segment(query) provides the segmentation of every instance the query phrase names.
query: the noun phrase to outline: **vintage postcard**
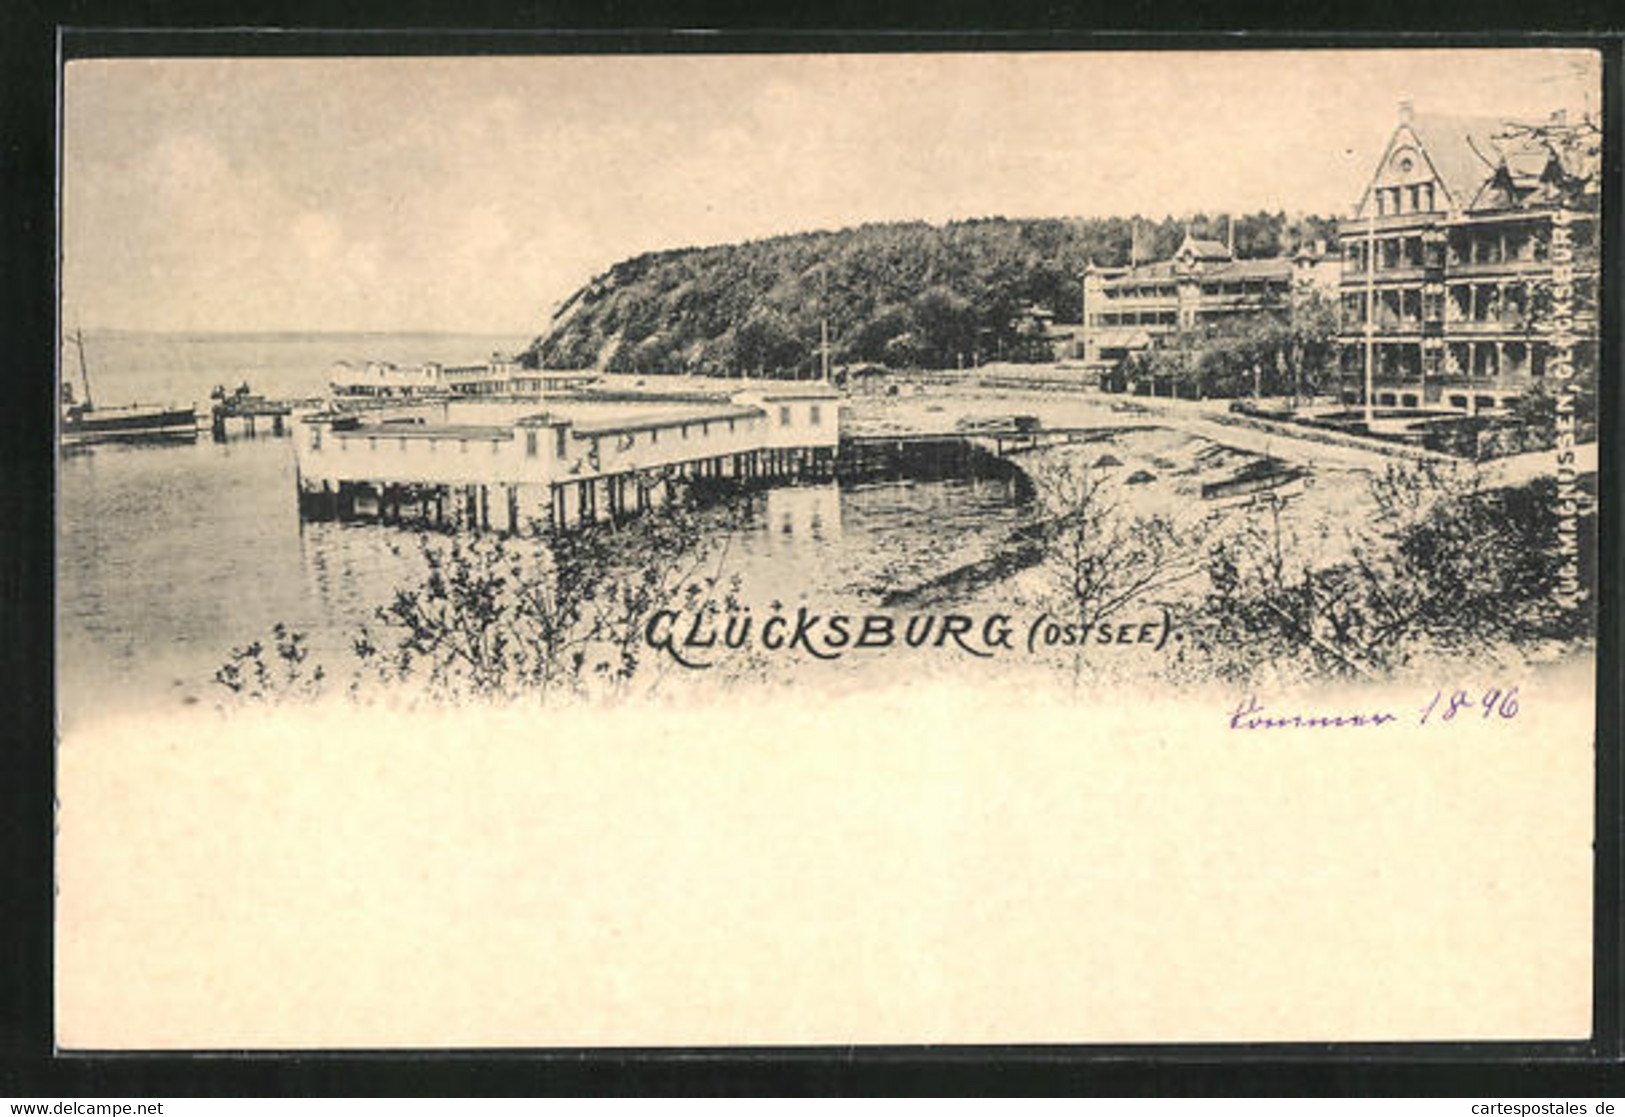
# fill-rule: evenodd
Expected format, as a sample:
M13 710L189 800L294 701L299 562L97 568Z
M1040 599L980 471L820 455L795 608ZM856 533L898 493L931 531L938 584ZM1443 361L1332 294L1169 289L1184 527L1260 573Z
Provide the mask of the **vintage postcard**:
M1568 49L1247 50L112 58L68 51L61 77L56 1032L62 1050L1561 1040L1591 1035L1602 70L1597 52Z

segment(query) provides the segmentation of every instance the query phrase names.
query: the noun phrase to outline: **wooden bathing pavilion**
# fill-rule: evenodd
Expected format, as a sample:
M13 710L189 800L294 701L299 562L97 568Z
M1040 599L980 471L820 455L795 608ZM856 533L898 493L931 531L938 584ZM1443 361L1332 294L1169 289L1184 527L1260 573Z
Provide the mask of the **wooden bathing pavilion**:
M301 516L310 519L370 519L521 533L534 526L557 530L632 515L664 503L681 481L712 479L744 485L834 476L839 438L839 393L820 383L675 397L650 394L644 405L622 398L608 415L595 416L590 398L569 396L537 402L535 411L506 421L432 422L405 409L365 412L324 411L300 417L294 441Z

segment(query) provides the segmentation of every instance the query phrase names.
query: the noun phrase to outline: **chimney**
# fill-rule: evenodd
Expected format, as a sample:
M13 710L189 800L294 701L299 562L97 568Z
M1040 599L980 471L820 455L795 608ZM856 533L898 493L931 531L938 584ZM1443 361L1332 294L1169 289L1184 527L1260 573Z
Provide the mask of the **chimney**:
M1566 119L1567 115L1565 109L1558 109L1550 113L1550 123L1554 125L1561 126L1566 125Z
M1399 120L1401 124L1409 124L1413 121L1414 111L1413 103L1410 98L1400 100L1398 108Z

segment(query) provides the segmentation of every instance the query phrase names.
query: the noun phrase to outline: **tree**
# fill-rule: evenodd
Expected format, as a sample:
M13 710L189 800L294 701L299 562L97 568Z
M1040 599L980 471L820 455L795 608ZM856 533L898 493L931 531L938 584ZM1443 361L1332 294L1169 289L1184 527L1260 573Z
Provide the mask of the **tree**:
M910 312L927 362L936 367L953 367L959 354L968 355L974 350L978 324L968 300L947 287L939 285L920 294L910 303Z
M922 364L926 350L916 335L911 330L897 335L889 339L882 348L882 360L888 367L900 369L918 368Z
M734 355L742 370L748 372L758 370L769 373L779 373L799 366L804 356L804 347L786 316L776 309L757 310L740 328L735 340Z
M1168 516L1135 516L1125 508L1119 483L1104 470L1069 457L1051 461L1032 471L1035 488L1052 517L1044 523L1042 532L1043 562L1050 575L1049 613L1074 626L1081 639L1074 646L1074 672L1081 672L1090 634L1132 606L1149 601L1199 572L1195 529L1178 530Z
M424 573L376 613L381 629L361 628L351 639L355 666L349 691L358 697L374 685L406 686L435 700L499 699L622 695L645 666L647 623L658 611L676 609L690 616L713 617L738 612L737 580L726 575L727 544L735 527L732 511L701 511L681 492L664 505L625 525L597 524L529 537L420 531L414 540ZM214 680L240 700L307 700L321 696L328 672L308 663L304 637L279 624L273 631L274 666L266 665L266 646L258 642L236 649Z
M725 336L746 338L750 367L810 367L813 355L780 347L785 336L800 339L804 351L819 334L820 320L828 319L832 345L850 345L858 360L879 360L886 342L904 332L915 332L924 364L954 365L961 353L1021 351L1015 323L1022 305L1042 306L1060 323L1075 322L1081 311L1078 277L1089 262L1110 265L1126 262L1136 226L1141 260L1167 257L1184 234L1185 222L1171 216L1164 219L979 219L934 226L919 222L873 224L831 233L797 234L739 244L648 253L614 265L564 300L522 358L531 367L588 367L614 360L618 367L633 368L637 344L658 333L667 337L672 353L692 353ZM1279 220L1270 214L1236 217L1237 245L1242 254L1267 254ZM761 315L778 326L759 337L746 326ZM1222 217L1196 230L1223 239Z
M1309 676L1380 677L1424 654L1439 653L1455 660L1480 654L1487 644L1583 639L1590 635L1588 610L1561 605L1555 589L1558 570L1555 501L1549 479L1520 489L1483 493L1473 472L1393 466L1370 482L1376 514L1369 522L1348 528L1346 561L1318 561L1288 523L1279 501L1270 501L1265 514L1212 546L1206 563L1210 589L1204 601L1182 615L1189 642L1207 670L1231 681L1250 681L1263 672Z
M1338 352L1339 311L1336 302L1317 288L1299 291L1293 301L1278 351L1277 367L1290 390L1294 409L1306 397L1318 396L1328 383L1335 381L1335 363Z

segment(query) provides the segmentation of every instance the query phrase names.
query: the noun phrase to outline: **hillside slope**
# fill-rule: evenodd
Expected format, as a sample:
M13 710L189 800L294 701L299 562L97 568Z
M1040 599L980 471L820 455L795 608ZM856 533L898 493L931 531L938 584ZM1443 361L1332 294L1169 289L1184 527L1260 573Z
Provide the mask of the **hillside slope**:
M1047 353L1022 309L1033 306L1049 311L1057 323L1076 323L1081 310L1081 273L1090 261L1109 266L1128 262L1132 219L988 219L936 226L920 222L876 224L837 231L795 234L747 243L649 253L619 263L569 296L524 355L525 364L549 368L598 368L616 372L792 375L810 373L817 365L821 322L827 319L833 363L873 362L898 367L946 367L996 353L1006 359L1042 359ZM1261 213L1235 219L1236 254L1245 257L1268 256L1332 234L1329 219ZM1173 253L1187 223L1170 217L1139 223L1140 259L1161 258ZM1225 237L1225 220L1198 218L1188 223L1197 236Z

